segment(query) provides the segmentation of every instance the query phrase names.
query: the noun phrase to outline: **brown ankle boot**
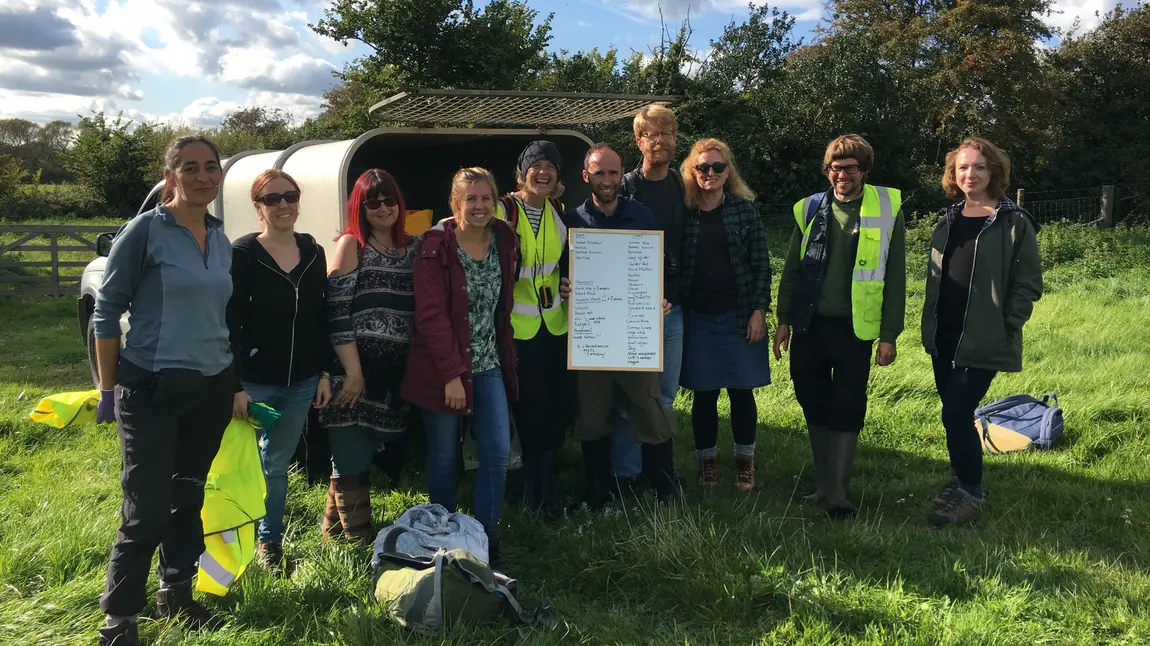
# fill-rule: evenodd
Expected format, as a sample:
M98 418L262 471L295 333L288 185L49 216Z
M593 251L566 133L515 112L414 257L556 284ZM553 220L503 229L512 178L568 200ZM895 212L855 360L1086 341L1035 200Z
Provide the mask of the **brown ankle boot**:
M362 474L357 476L347 476L339 477L336 486L335 499L339 517L345 537L354 541L364 540L370 542L375 538L372 520L370 493L370 483L368 474Z
M339 478L335 477L330 477L326 503L321 526L322 535L325 540L330 540L337 537L341 537L344 533L344 529L340 517L336 501L337 483Z
M755 465L753 456L735 455L736 477L735 481L736 487L739 491L748 492L754 489L755 483Z
M704 457L698 459L699 475L699 482L700 486L709 488L717 485L717 459L714 457Z

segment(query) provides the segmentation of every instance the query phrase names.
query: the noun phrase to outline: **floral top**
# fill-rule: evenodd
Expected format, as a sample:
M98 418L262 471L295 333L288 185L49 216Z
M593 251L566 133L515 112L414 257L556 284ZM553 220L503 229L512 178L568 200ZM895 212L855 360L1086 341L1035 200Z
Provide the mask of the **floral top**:
M502 281L496 240L493 236L491 244L485 257L481 260L475 260L461 246L457 247L467 283L469 320L471 345L472 373L477 374L500 366L495 330L495 312L499 297Z

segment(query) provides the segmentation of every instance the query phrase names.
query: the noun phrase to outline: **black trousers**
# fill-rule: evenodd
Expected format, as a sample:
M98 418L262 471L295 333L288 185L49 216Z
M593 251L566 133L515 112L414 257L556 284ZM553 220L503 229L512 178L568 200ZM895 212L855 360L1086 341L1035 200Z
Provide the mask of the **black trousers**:
M160 580L173 585L188 581L197 573L197 562L204 549L203 524L201 518L205 480L231 418L234 380L230 368L217 375L198 379L181 379L175 374L152 373L121 359L117 370L116 413L122 456L121 484L123 493L121 524L111 551L105 588L99 608L108 615L125 616L138 615L145 606L148 571L157 546L160 550L158 573Z
M519 399L511 405L521 446L525 455L559 449L564 442L566 431L574 422L577 401L575 373L567 370L567 335L557 336L550 334L543 323L535 338L517 341Z
M874 341L862 341L855 336L851 319L816 316L807 332L795 332L792 336L790 348L790 371L797 399L804 413L808 426L824 427L837 432L861 432L864 425L867 407L867 388L872 359L871 354Z
M996 372L977 368L954 367L949 359L955 355L952 348L948 353L941 352L933 358L933 368L936 386L942 405L941 419L945 430L952 471L962 485L981 487L983 466L983 447L979 436L974 427L974 412L988 391Z

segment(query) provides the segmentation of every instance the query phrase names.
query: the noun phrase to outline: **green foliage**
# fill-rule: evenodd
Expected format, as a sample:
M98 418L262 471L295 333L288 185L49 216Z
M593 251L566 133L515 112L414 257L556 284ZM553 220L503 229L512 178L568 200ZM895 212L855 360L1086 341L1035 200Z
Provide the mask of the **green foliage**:
M122 114L109 121L102 112L81 119L77 127L78 134L75 143L68 153L67 166L75 175L79 183L97 195L114 211L124 217L134 215L145 195L157 179L157 161L162 154L168 133L149 124L138 125L134 130L128 130L132 122L123 120Z
M550 39L550 15L537 26L534 21L538 13L521 0L493 0L478 9L472 0L384 0L366 3L355 0L337 0L312 27L316 32L345 44L352 40L360 41L373 50L371 54L357 61L354 66L371 72L373 82L382 80L378 73L388 69L387 80L395 85L376 87L390 89L401 86L494 89L512 89L520 87L541 70L547 60L545 49Z
M0 153L15 159L30 176L39 172L43 181L50 182L68 181L72 178L64 166L63 156L72 139L74 127L66 121L57 120L41 125L22 119L0 119Z
M22 185L25 178L28 174L19 161L6 154L0 153L0 204L5 203L20 192L22 192Z

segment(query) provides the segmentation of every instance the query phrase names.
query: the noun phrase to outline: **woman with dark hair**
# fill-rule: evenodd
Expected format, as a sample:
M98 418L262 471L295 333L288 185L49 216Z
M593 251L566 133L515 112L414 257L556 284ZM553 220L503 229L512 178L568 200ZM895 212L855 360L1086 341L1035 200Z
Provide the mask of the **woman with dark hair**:
M942 403L942 417L953 476L936 497L929 522L937 527L962 524L981 514L986 498L982 491L982 445L972 427L975 410L988 391L996 372L1019 372L1022 368L1022 330L1042 292L1042 275L1037 240L1038 225L1026 211L1005 196L1010 178L1010 161L1005 153L983 138L969 138L947 155L942 185L949 198L964 197L948 209L933 231L922 323L922 343L932 358L936 387Z
M438 222L428 233L415 268L417 330L403 383L403 396L423 410L428 441L427 466L428 488L431 501L455 511L455 477L462 416L470 416L480 460L474 488L473 515L481 522L489 538L489 563L498 558L498 527L510 451L510 424L508 403L517 397L516 352L511 317L518 247L513 229L496 217L496 184L490 172L481 168L465 168L453 177L450 201L453 217Z
M404 459L409 406L401 397L399 391L413 331L414 315L414 289L413 266L419 247L418 239L405 235L405 201L395 179L385 171L371 168L357 179L347 205L347 228L337 239L336 251L330 267L327 295L330 339L338 359L332 375L333 403L320 412L320 422L328 431L333 469L322 526L325 539L340 535L357 541L374 539L371 514L369 471L376 450L384 451L384 470L393 486L398 480Z
M225 311L232 292L232 249L219 221L206 211L218 194L223 176L218 148L203 136L184 136L171 143L164 160L165 201L152 210L136 216L122 227L109 254L93 317L100 392L97 422L117 421L121 450L122 521L111 552L101 610L108 616L98 638L101 645L131 646L139 644L136 619L145 606L148 574L154 553L159 546L159 588L154 605L157 617L182 619L192 628L216 628L220 622L192 598L192 579L205 546L201 509L204 499L204 483L232 414L234 376ZM132 319L122 352L120 320L126 311Z
M251 197L262 231L244 235L233 243L232 269L233 293L228 309L228 324L237 372L232 416L246 419L248 404L254 400L267 404L283 415L272 431L260 429L262 462L267 486L266 515L259 520L257 559L274 572L279 572L283 558L283 518L287 489L287 471L312 407L323 409L331 398L330 378L324 370L332 361L327 329L326 289L327 285L325 252L311 235L295 232L301 189L294 179L282 170L270 169L259 175L252 184Z

